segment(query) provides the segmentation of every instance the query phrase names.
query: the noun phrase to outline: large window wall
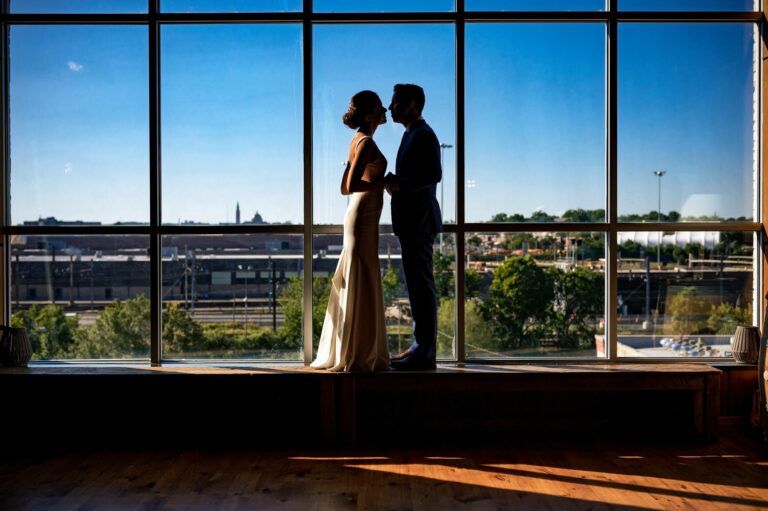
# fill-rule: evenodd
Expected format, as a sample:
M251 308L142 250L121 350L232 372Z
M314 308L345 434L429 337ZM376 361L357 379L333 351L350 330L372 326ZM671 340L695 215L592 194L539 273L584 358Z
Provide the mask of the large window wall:
M275 1L132 0L100 1L9 0L2 15L4 306L5 318L30 330L37 360L141 361L153 364L190 361L311 361L316 349L332 274L341 248L346 199L337 192L352 132L339 121L353 93L363 89L375 90L388 105L394 83L419 83L428 95L424 115L440 139L444 174L437 191L446 229L434 242L440 360L457 361L710 359L730 356L729 339L738 324L758 324L760 312L760 13L752 1L555 0ZM381 220L380 259L390 350L396 352L410 344L410 314L397 237L392 234L387 200ZM403 127L390 121L375 132L392 171Z

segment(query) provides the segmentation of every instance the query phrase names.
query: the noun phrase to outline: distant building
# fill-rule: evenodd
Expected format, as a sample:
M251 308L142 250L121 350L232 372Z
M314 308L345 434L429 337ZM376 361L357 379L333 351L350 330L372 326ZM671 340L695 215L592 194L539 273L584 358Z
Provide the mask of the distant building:
M238 201L236 205L235 220L235 224L240 224L241 222L241 216L240 210L239 203Z
M67 221L59 220L52 216L44 218L41 217L34 221L24 221L23 226L72 226L95 225L101 225L101 222L76 220L74 221Z
M251 220L249 221L244 222L244 224L259 225L267 224L266 223L261 216L257 210L256 212Z
M684 232L662 233L660 236L658 232L618 232L618 245L630 241L645 247L658 247L659 243L665 246L674 246L682 248L689 244L700 244L711 251L721 240L721 233L718 231L696 231L692 232Z

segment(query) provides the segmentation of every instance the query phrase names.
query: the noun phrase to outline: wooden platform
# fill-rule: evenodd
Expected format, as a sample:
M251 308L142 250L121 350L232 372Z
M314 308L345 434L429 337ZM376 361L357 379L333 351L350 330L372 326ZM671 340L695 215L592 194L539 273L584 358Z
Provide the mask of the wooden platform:
M0 388L7 419L0 422L0 434L19 438L19 445L56 445L63 439L75 445L178 445L182 446L265 445L316 446L446 442L452 445L515 440L532 435L567 435L611 437L645 437L657 435L713 442L717 439L720 402L720 370L701 364L587 364L583 365L440 366L437 371L407 373L337 374L295 366L233 368L177 366L154 367L124 367L40 366L27 369L0 369Z
M742 511L768 509L768 458L764 446L747 436L726 430L718 443L705 445L671 444L656 445L633 440L618 441L579 440L566 442L556 439L526 441L514 446L498 446L472 449L435 447L402 449L284 450L201 450L80 451L46 456L36 455L0 461L0 509L17 511L132 510L358 510L445 511L458 510L591 511Z

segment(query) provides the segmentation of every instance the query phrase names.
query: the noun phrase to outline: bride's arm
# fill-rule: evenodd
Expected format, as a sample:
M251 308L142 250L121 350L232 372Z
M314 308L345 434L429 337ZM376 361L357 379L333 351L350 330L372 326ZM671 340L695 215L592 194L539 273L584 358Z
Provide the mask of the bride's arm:
M341 183L340 189L342 195L348 195L351 193L348 188L347 185L348 176L350 173L351 166L351 162L348 161L342 178Z

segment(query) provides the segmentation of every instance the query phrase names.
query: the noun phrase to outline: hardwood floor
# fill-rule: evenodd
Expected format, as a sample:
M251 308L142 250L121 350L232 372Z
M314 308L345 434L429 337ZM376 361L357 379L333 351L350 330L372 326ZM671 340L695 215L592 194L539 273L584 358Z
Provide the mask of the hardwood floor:
M314 510L376 509L387 510L439 510L462 509L495 510L727 510L768 509L768 454L764 445L742 433L726 430L718 443L709 445L664 445L593 441L578 445L571 441L523 441L501 447L320 451L253 451L81 452L0 460L0 510L121 510L184 509L207 510L259 509Z

